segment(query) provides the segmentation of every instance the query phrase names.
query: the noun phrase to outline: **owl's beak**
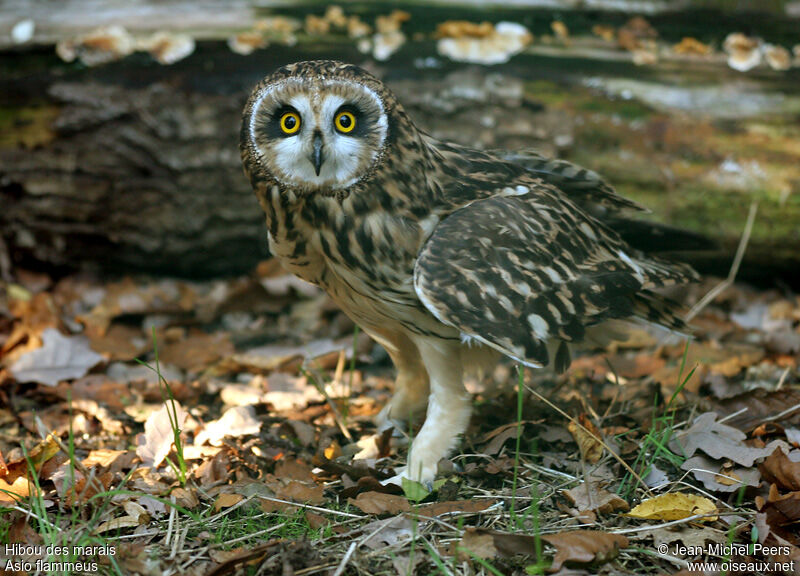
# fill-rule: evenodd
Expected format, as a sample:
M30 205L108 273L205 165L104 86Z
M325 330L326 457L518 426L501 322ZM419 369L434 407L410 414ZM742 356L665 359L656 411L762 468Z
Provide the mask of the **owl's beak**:
M323 157L322 150L323 144L321 134L317 132L314 136L313 143L313 154L310 159L314 166L316 175L319 176L320 174L321 168L323 161Z

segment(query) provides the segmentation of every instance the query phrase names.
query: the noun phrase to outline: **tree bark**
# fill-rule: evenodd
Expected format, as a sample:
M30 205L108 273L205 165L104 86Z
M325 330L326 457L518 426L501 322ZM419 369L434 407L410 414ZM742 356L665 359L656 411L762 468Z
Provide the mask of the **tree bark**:
M151 270L186 275L212 275L246 270L267 254L262 214L243 175L238 152L238 125L246 91L241 87L210 92L190 86L200 72L191 68L170 79L159 78L158 70L136 70L116 78L92 74L74 80L53 78L44 88L44 98L32 110L30 123L17 127L18 137L30 139L29 145L0 147L0 226L16 261L37 261L58 266L91 266L117 271Z

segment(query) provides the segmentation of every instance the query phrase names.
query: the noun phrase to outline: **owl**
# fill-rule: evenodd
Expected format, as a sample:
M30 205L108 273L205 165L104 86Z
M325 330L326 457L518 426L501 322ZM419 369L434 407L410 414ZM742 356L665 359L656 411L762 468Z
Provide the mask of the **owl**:
M406 465L396 477L431 483L441 461L468 427L472 401L463 384L464 372L489 367L503 355L528 367L543 367L552 361L562 371L569 363L569 345L617 331L621 323L647 322L683 331L675 304L657 293L657 289L697 278L691 267L662 260L651 253L692 243L692 235L628 217L643 207L619 195L594 172L529 151L482 151L436 139L417 128L395 97L380 80L357 66L333 61L309 61L281 67L255 87L244 109L240 138L242 163L266 216L270 250L290 272L324 289L344 312L387 351L398 371L393 396L377 417L381 426L427 411L423 425L410 446Z

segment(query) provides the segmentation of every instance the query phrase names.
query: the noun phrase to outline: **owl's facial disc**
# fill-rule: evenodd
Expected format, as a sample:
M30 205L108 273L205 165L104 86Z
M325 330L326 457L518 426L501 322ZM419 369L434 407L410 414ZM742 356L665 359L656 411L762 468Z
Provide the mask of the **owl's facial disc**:
M338 80L308 80L296 78L267 86L254 102L249 120L249 138L260 156L259 163L280 183L305 193L339 191L350 187L368 174L383 153L388 130L388 122L382 101L372 90L360 84Z

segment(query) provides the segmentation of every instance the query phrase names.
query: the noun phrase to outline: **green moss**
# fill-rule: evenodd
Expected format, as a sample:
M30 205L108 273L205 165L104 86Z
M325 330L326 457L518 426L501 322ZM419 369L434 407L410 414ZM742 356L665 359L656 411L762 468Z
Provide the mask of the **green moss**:
M54 139L55 134L52 128L52 124L59 114L59 108L54 106L20 107L0 106L0 148L9 148L21 146L28 148L46 144Z
M652 210L654 219L672 225L706 234L714 238L729 251L737 245L743 232L751 203L756 199L759 204L758 213L752 231L748 253L748 258L757 258L762 255L773 261L797 261L797 246L800 241L800 197L791 195L782 205L777 199L774 191L765 189L749 192L714 189L697 183L690 183L669 192L662 190L625 184L616 187L620 193L642 203Z
M692 0L689 4L690 7L696 9L712 9L730 12L761 12L784 13L786 5L786 0Z
M626 120L635 120L649 117L653 112L649 107L635 100L621 100L606 98L595 97L595 98L584 101L579 104L578 108L583 111L620 117Z
M654 112L649 107L635 100L629 100L610 98L579 85L568 85L545 80L538 80L525 83L524 90L527 97L548 107L602 115L612 118L621 118L628 121L641 119L649 117Z

